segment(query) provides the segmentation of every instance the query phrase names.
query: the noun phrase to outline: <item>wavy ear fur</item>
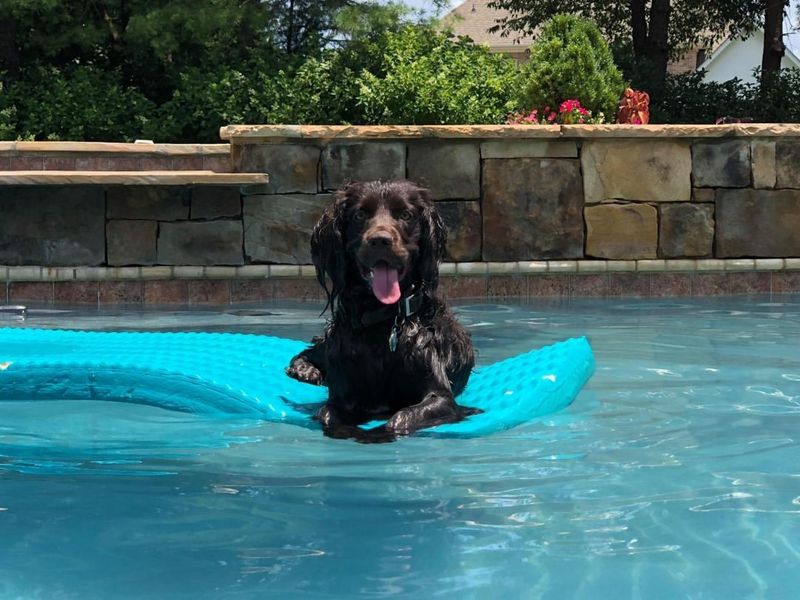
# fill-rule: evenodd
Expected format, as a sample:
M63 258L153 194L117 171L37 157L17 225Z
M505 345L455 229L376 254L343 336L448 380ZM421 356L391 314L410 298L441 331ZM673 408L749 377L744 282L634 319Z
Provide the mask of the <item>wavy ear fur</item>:
M323 312L329 308L333 309L333 305L336 299L344 290L346 273L346 251L344 238L345 210L348 200L357 193L354 185L349 185L337 193L334 203L326 209L314 229L311 238L311 253L318 281L325 291L327 298L327 303Z
M438 286L439 264L444 257L447 237L447 232L442 219L435 207L429 191L423 188L417 188L421 204L420 218L421 230L419 244L418 269L421 277L426 286L431 292L435 292Z

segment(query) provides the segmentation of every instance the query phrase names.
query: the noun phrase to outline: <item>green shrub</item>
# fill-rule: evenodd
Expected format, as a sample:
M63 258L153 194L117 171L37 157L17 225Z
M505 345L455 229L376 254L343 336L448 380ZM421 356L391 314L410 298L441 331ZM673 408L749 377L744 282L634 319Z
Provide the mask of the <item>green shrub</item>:
M561 14L553 17L543 24L541 34L531 47L530 61L522 69L522 88L520 99L521 106L528 109L559 106L564 100L574 99L593 112L603 112L608 118L612 119L625 86L622 75L615 64L611 50L596 25L590 21L573 15Z
M180 83L170 99L158 107L153 119L144 130L148 138L160 141L189 142L211 142L219 140L219 128L225 124L270 123L272 114L281 103L281 80L284 76L282 72L274 73L257 63L241 64L238 69L225 68L208 71L197 68L188 70L180 75Z
M3 85L0 81L0 141L13 141L16 137L16 109L11 102L10 96L3 91Z
M457 39L424 27L407 27L398 32L386 34L381 41L381 61L369 70L363 69L359 75L358 105L361 109L363 122L378 124L449 124L502 123L510 112L516 107L515 94L518 72L513 60L504 56L490 53L488 49L474 44L466 39Z
M285 77L282 82L281 101L271 116L274 122L305 124L350 124L362 122L361 109L357 106L358 94L358 73L365 68L371 59L369 52L362 55L349 48L335 50L328 50L318 57L309 58L289 76Z
M758 88L753 90L753 113L760 122L789 122L796 123L800 122L800 68L787 68L771 74L764 74L756 73L761 84Z
M705 124L714 123L717 118L725 116L736 117L750 117L751 105L750 97L751 93L747 85L738 79L722 82L703 82L704 73L700 70L676 75L671 75L666 78L664 92L660 98L654 98L651 107L651 123L672 123Z
M418 26L367 36L309 58L299 65L288 65L277 72L268 65L253 61L236 69L220 69L212 72L196 69L186 71L171 98L157 109L145 129L145 136L159 140L182 141L211 141L217 139L220 125L244 123L351 124L385 124L502 123L515 106L516 67L513 61L465 40L455 40L428 27Z
M663 96L651 104L651 120L655 123L673 123L710 124L722 117L751 120L755 122L800 122L800 70L794 68L763 76L757 72L757 83L745 83L738 79L721 82L707 82L703 80L704 72L693 72L667 77Z
M124 86L117 71L100 71L87 66L79 66L68 70L60 70L53 67L44 67L32 69L27 78L8 87L8 96L17 114L16 137L44 140L132 140L140 136L154 109L154 105L136 89Z

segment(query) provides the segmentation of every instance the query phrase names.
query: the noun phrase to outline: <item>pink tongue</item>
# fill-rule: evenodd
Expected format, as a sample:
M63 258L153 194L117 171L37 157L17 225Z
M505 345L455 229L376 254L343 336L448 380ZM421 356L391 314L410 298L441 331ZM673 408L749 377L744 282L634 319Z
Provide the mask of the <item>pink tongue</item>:
M373 275L372 285L372 289L375 296L379 301L385 304L392 304L398 301L401 295L398 278L398 270L390 267L382 263L375 266L372 271Z

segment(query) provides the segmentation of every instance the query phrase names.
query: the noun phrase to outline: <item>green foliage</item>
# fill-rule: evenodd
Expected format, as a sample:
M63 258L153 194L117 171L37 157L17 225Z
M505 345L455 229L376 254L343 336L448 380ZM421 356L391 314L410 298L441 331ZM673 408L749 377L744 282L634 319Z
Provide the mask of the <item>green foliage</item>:
M710 124L722 117L751 120L757 122L800 122L800 69L784 69L779 72L762 75L758 73L756 83L745 83L738 79L722 82L703 82L703 72L694 72L668 77L666 81L666 92L662 100L651 105L651 123L685 123Z
M697 71L666 77L664 97L659 101L651 103L651 123L681 123L704 124L714 123L716 119L723 116L738 117L747 117L751 108L748 101L749 94L748 87L737 78L723 83L703 81L704 73Z
M8 94L4 92L2 83L0 83L0 141L10 141L16 139L16 108L14 107Z
M143 135L149 139L180 142L215 141L219 140L219 128L226 124L259 123L268 122L275 106L281 102L281 73L274 74L256 62L236 68L218 68L212 71L194 68L181 75L180 83L170 99L159 106L145 128Z
M286 123L311 124L364 124L363 110L358 103L360 79L362 72L376 72L381 69L385 35L380 33L356 37L338 48L325 50L319 57L310 57L284 80L283 100L279 110L274 115L275 120Z
M374 123L503 123L509 114L521 108L557 108L561 100L576 99L585 107L612 115L623 84L596 29L569 16L553 22L527 68L520 72L511 60L464 40L446 36L424 20L413 25L403 2L375 0L205 0L200 11L196 0L0 0L0 121L0 139L129 140L144 136L158 141L217 142L219 126L231 123L369 124ZM665 97L653 97L653 122L708 122L725 115L771 121L800 121L800 74L785 71L757 86L733 82L706 85L697 74L668 79ZM628 32L631 3L584 0L502 0L531 9L519 16L529 24L566 9L595 19L608 37L621 41L617 55L636 87L650 91L648 64L633 52ZM755 1L731 3L672 0L672 27L686 30L670 40L690 40L688 32L697 30L701 8L707 23L744 23ZM440 10L447 0L434 0Z
M517 69L513 60L490 52L466 39L455 39L429 28L409 26L396 33L387 33L381 41L382 52L380 62L369 69L363 69L358 78L358 102L364 122L380 124L405 124L501 123L516 106Z
M513 107L510 102L515 72L511 62L464 41L455 41L435 31L427 20L409 27L409 9L400 2L367 0L207 0L199 11L196 0L107 0L89 3L79 0L0 0L0 19L6 43L0 45L0 79L6 90L0 96L0 135L7 138L113 140L147 137L161 141L217 141L219 126L230 123L254 123L487 122L500 122ZM434 0L434 10L441 10L447 0Z
M613 115L625 86L622 76L615 64L610 48L598 29L591 21L571 15L562 14L555 16L544 24L541 34L531 48L530 60L522 70L523 83L520 98L521 104L527 108L556 107L566 99L577 99L586 108L593 111Z
M774 73L762 73L759 78L760 82L757 92L753 94L755 107L754 112L758 117L758 121L767 122L800 123L800 69L794 68L787 68Z
M89 67L79 67L66 71L43 67L35 70L28 79L8 87L8 94L13 105L17 107L16 135L20 137L27 138L57 140L132 140L140 136L155 107L136 88L126 87L121 83L119 73L99 71Z

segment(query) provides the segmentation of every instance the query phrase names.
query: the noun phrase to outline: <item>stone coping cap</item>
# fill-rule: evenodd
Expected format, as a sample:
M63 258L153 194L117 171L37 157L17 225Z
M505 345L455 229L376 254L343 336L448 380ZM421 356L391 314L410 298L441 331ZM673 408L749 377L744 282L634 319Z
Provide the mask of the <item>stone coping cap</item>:
M767 259L683 259L614 261L592 260L572 260L448 263L441 264L440 274L446 277L467 277L545 275L583 275L676 273L699 274L742 272L758 273L800 271L800 258L771 258ZM0 265L0 281L97 281L183 279L268 279L291 278L317 279L313 265L262 264L240 266L186 266L86 267L78 266L56 267Z
M220 137L235 143L256 143L266 140L274 141L306 139L314 140L321 139L414 139L437 138L449 139L506 138L560 138L560 126L461 125L409 125L363 126L335 125L326 126L302 125L231 125L220 128Z
M264 184L270 182L267 173L218 173L211 171L0 171L0 185L16 186L23 185L227 185Z
M751 124L702 125L508 125L409 125L363 126L335 125L325 126L307 125L230 125L220 128L220 137L236 144L247 144L268 141L275 142L288 140L377 139L415 139L430 138L453 139L536 139L661 138L800 137L800 124Z
M88 142L74 142L70 141L56 142L36 142L14 141L12 142L0 142L0 156L14 156L30 153L62 153L81 154L86 153L99 154L116 154L154 156L218 155L227 156L231 149L228 143L212 144L180 144L144 143Z

